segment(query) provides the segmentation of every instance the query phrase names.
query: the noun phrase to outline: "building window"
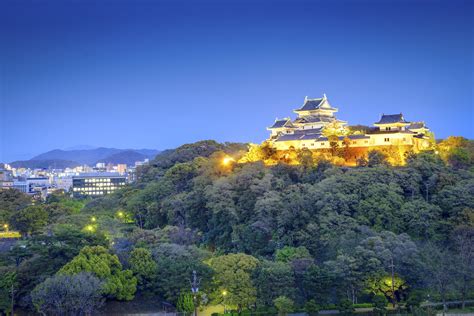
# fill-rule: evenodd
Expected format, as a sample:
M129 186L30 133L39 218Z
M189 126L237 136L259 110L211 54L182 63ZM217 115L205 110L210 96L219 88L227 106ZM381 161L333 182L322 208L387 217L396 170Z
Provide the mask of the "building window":
M386 142L389 142L391 140L388 138L384 138L385 143Z
M312 142L310 146L314 147L315 144L313 143Z
M391 130L391 127L386 127L386 130L389 131Z
M368 144L370 142L367 140L365 140L365 144Z
M326 144L323 142L322 141L321 146L324 146Z
M352 144L357 144L357 142L355 141L353 141Z

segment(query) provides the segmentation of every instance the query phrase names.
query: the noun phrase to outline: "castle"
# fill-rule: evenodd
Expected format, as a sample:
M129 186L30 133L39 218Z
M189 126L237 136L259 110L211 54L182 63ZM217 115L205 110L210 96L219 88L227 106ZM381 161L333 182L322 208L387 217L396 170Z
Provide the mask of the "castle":
M392 150L395 148L400 152L412 151L417 152L431 148L432 135L423 122L409 122L405 120L402 114L383 114L378 122L374 123L374 127L359 128L347 126L347 122L336 118L335 113L339 110L331 106L326 96L324 94L322 98L310 99L306 97L302 106L294 111L297 115L297 119L291 120L290 118L276 119L274 124L267 128L271 133L267 142L278 151L284 151L292 149L309 149L315 152L326 152L335 147L344 148L350 148L351 152L348 158L353 161L366 155L370 149Z

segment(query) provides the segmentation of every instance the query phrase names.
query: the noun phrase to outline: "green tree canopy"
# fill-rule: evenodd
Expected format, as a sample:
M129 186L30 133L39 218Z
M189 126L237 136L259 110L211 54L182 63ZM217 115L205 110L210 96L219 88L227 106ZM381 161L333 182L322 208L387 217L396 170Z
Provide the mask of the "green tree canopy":
M117 256L110 254L108 250L101 246L86 246L81 250L79 254L75 257L60 270L58 274L73 275L82 272L90 272L104 282L104 294L119 300L129 300L133 299L137 285L137 280L133 275L132 271L128 270L123 270L120 262Z
M256 302L256 289L252 282L251 275L257 267L259 263L259 260L249 255L238 253L240 254L233 254L225 255L213 258L208 261L209 264L214 271L214 282L217 289L216 296L220 296L223 291L227 291L226 302L230 305L238 306L239 312L244 307L250 306Z

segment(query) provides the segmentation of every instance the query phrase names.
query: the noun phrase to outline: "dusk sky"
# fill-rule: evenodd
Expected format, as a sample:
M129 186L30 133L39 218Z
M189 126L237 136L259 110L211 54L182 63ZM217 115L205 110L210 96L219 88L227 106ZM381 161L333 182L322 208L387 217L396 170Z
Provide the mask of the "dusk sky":
M339 109L337 117L352 124L371 124L379 119L380 114L403 113L407 120L424 120L439 139L455 134L474 139L473 114L473 72L474 10L473 1L215 1L16 1L2 0L0 7L0 161L26 159L48 150L83 145L123 148L144 148L165 149L204 139L239 142L260 142L268 137L267 127L278 117L295 116L293 110L301 106L305 96L319 97L326 93L331 104Z

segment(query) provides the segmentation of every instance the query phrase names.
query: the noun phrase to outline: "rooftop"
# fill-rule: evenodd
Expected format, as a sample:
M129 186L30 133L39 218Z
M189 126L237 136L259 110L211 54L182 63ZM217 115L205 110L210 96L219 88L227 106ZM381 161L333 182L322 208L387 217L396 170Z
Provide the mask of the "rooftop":
M392 114L388 115L382 114L382 115L379 121L373 124L385 124L404 123L409 124L410 122L405 121L405 120L402 113L398 114Z
M337 109L331 107L327 99L326 95L325 94L322 98L310 99L306 97L303 106L299 109L295 110L295 112L306 111L312 111L321 109L326 110L337 111Z
M287 127L293 127L293 126L290 119L288 118L284 118L286 119L276 120L275 121L275 122L269 129L281 128L286 126Z
M427 128L424 122L411 122L411 124L406 128L411 129L416 129Z
M124 178L125 176L115 172L92 172L90 173L80 173L79 175L73 176L73 179L88 178L108 178L115 177Z

